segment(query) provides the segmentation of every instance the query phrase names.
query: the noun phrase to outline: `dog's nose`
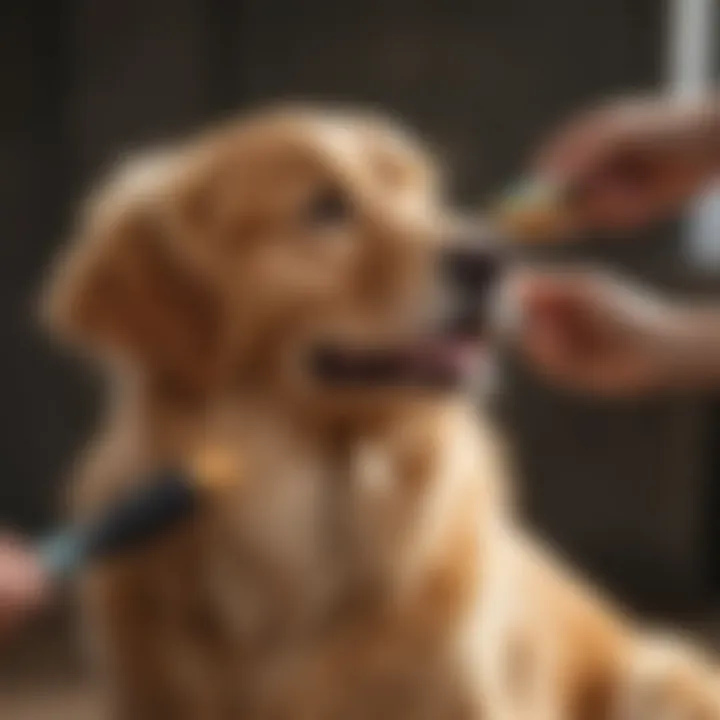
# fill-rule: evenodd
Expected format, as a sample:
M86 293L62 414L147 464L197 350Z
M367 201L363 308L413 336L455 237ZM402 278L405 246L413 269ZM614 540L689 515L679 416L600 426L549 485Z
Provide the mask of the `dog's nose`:
M485 244L481 245L464 242L444 250L442 260L442 270L445 282L449 284L452 288L468 296L483 296L494 283L500 273L502 264L500 253L495 249Z
M460 238L446 246L442 251L440 266L441 270L441 280L451 301L451 305L446 321L446 330L454 335L477 337L485 332L490 321L492 296L505 264L504 255L497 243L486 242L486 238L469 239Z

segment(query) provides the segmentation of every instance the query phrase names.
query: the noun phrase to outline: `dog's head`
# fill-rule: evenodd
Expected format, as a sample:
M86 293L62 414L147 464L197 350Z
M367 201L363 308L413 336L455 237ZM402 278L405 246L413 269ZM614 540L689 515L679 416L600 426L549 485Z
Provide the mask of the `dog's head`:
M79 233L51 288L49 308L55 326L84 347L108 354L146 377L189 393L225 391L234 385L329 404L361 395L366 398L455 387L472 369L484 337L484 299L497 270L497 256L475 229L456 225L445 209L435 168L415 141L393 125L373 118L293 110L255 117L140 161L122 171L89 203Z

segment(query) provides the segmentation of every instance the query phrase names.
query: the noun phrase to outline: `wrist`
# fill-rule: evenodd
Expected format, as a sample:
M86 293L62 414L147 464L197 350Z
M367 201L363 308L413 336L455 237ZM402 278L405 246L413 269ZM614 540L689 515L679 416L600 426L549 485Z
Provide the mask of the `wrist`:
M665 325L658 340L657 356L658 362L658 385L680 389L696 389L711 386L720 382L720 310L711 308L694 306L680 306L667 309Z
M703 158L711 175L720 175L720 96L713 95L695 107L691 114L692 119L690 125L685 132L688 139L695 140L692 144L698 157Z

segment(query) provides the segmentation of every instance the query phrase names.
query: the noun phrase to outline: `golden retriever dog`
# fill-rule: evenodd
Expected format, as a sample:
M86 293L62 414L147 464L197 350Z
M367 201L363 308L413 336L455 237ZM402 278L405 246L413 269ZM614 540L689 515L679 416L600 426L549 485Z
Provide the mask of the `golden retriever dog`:
M183 461L201 447L222 446L232 455L237 480L208 500L193 522L139 552L89 570L83 590L99 670L113 717L131 720L423 720L698 720L720 718L720 696L712 666L698 653L640 629L572 575L523 530L514 510L503 456L469 389L480 370L488 336L483 308L501 265L487 232L459 220L445 204L435 166L418 142L392 123L369 115L295 108L258 113L127 164L91 199L48 293L49 317L58 334L107 371L111 390L106 421L80 466L75 498L81 513L94 514L154 468Z

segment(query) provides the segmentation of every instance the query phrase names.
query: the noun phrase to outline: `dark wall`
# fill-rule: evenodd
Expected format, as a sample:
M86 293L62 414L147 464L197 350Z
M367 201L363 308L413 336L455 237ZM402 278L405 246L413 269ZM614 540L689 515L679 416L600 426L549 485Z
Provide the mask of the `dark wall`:
M0 517L27 527L39 527L51 519L60 481L97 408L92 383L68 361L51 352L32 323L32 298L82 189L122 152L157 141L242 106L280 97L365 102L398 113L424 132L455 172L459 197L478 199L499 188L517 172L533 143L570 109L610 93L656 86L662 69L663 5L655 0L502 0L385 0L249 0L234 2L215 0L78 0L62 3L9 3L1 11L4 105L0 120L1 193L3 218L2 309L3 447L0 456ZM694 405L652 402L636 407L606 407L573 401L535 382L526 372L510 368L506 408L520 456L528 509L535 522L582 560L630 592L641 584L662 595L674 588L697 588L701 580L698 532L699 482L688 481L689 469L698 459Z

